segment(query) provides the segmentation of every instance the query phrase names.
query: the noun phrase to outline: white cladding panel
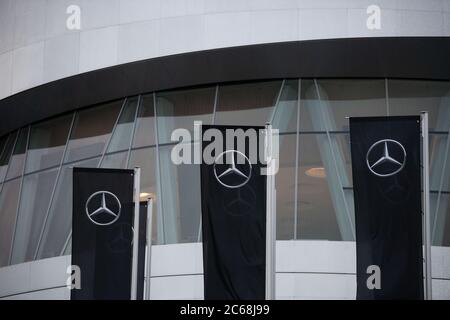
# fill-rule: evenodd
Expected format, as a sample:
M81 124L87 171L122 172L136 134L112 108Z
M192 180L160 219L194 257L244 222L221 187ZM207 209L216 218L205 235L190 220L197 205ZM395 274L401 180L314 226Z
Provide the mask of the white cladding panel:
M355 258L355 243L339 241L277 241L276 286L277 299L354 299L356 294ZM152 253L151 299L203 299L203 277L202 244L198 243L152 246ZM67 276L66 272L71 260L70 256L58 257L9 266L0 269L0 299L70 299L69 290L65 288ZM432 247L433 295L433 299L450 299L450 247Z
M336 38L395 36L450 36L450 0L384 0L380 1L356 0L142 0L0 0L0 99L47 82L89 71L124 63L167 55L225 47L288 41ZM381 29L371 30L367 28L368 8L373 2L380 6ZM65 24L72 14L65 12L71 4L80 7L81 30L69 30Z

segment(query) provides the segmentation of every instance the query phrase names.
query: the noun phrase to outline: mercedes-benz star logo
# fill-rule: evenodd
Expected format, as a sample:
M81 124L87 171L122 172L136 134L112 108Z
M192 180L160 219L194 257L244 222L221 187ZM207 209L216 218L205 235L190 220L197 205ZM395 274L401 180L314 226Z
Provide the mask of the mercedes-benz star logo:
M214 168L214 174L218 182L222 185L227 188L238 188L243 186L250 180L252 172L252 166L248 157L241 152L236 150L228 150L223 152L215 159ZM238 157L242 158L240 160L244 162L243 164L236 163L236 158ZM225 158L228 153L231 161L229 165ZM223 160L220 164L222 158Z
M119 200L116 195L110 192L106 191L99 191L92 194L88 199L85 206L86 213L91 222L97 225L102 226L111 225L119 219L121 211L121 204Z
M255 204L256 200L256 196L252 188L248 185L247 185L237 189L232 190L224 195L223 200L223 207L227 213L233 216L239 216L254 212Z
M389 139L384 139L376 142L369 148L366 156L366 160L367 166L372 173L377 176L382 177L388 177L396 174L401 171L404 167L406 162L406 153L405 149L401 143L395 140Z
M112 231L109 235L108 246L112 253L120 253L124 252L128 250L132 247L133 243L134 229L130 224L126 223L117 223L112 227Z

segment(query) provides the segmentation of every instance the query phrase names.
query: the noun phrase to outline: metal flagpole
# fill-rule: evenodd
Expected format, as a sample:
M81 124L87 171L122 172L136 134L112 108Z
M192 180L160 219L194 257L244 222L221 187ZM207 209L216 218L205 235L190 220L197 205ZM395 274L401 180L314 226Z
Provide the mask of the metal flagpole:
M268 122L265 127L266 131L265 132L265 146L266 150L265 154L267 162L266 175L267 173L266 196L266 300L275 300L275 247L276 241L275 237L276 231L275 224L276 226L275 203L276 199L275 194L275 184L274 175L269 168L272 158L273 139L271 126Z
M431 237L430 233L431 229L430 218L430 196L429 173L429 143L428 120L428 112L421 112L421 126L423 146L422 151L423 188L424 198L423 207L424 212L423 216L424 220L423 233L424 250L425 270L425 300L432 300L432 286L431 263Z
M133 234L132 263L131 291L131 300L137 300L137 292L138 270L138 259L139 237L139 226L140 204L140 176L141 170L139 167L135 167L134 170L134 221L133 226L134 230Z
M145 292L145 296L144 300L150 300L150 292L151 270L151 255L152 237L153 215L153 200L154 199L150 198L147 201L147 224L146 245L147 243L146 250L146 273Z

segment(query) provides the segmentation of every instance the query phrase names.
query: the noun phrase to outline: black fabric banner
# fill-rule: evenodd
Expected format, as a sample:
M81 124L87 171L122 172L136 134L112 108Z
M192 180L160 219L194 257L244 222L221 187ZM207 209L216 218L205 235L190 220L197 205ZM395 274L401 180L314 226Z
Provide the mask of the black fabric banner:
M73 216L72 239L72 265L79 266L81 273L81 289L71 289L71 300L130 299L131 283L131 277L133 226L133 190L134 174L133 170L73 168Z
M265 128L259 127L202 126L202 134L208 129L217 129L223 134L223 152L214 155L215 163L211 164L202 163L201 170L202 217L203 235L204 294L205 300L265 299L266 201L266 176L261 174L261 161L250 164L249 149L249 139L245 144L245 152L240 152L232 149L226 150L225 129L252 129L257 131ZM210 141L202 141L202 152L209 145Z
M137 300L143 300L144 298L145 271L146 249L147 224L147 201L141 201L140 204L139 236L138 259L138 273L137 296Z
M357 299L379 300L384 299L423 299L423 278L421 198L420 135L420 116L402 116L393 117L350 118L350 132L356 232L357 268Z

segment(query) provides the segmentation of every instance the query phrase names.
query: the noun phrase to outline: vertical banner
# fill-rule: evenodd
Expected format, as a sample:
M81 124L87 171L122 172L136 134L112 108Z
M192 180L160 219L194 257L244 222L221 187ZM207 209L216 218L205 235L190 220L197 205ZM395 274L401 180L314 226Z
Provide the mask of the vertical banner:
M80 168L73 168L73 216L72 239L72 265L80 267L81 289L71 289L71 300L130 299L133 229L133 192L134 170Z
M350 118L350 137L354 195L356 234L357 266L357 299L379 300L384 299L423 299L422 217L421 210L420 116L401 116L399 117L384 117Z
M147 201L140 201L140 210L139 237L138 260L138 275L137 296L137 300L144 300L144 295L145 273L146 250L147 234Z
M203 160L201 166L201 188L202 210L204 284L204 295L206 300L265 299L265 287L266 217L266 176L261 174L262 162L256 159L264 127L202 126L202 148ZM204 161L210 155L211 161Z

